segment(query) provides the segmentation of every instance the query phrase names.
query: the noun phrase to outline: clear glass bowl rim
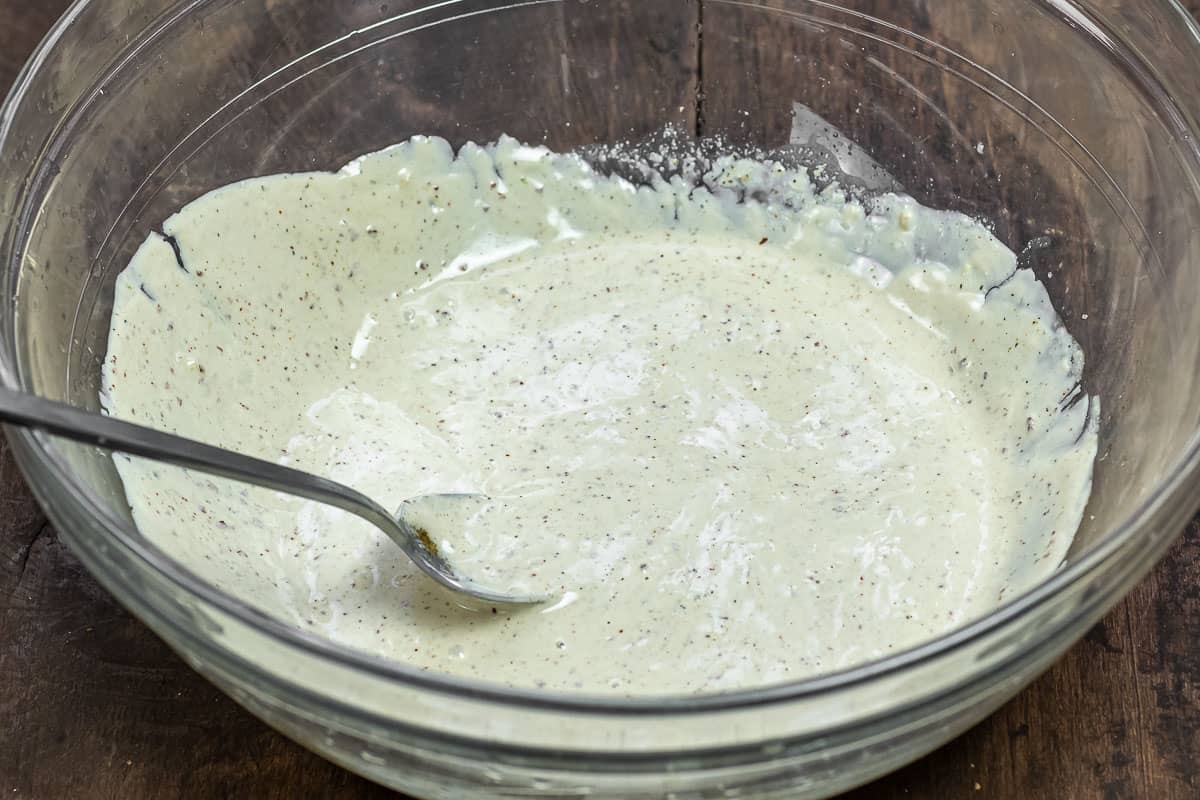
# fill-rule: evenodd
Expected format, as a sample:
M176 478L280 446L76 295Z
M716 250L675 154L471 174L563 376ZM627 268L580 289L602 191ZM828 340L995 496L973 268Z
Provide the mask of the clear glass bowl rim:
M31 482L42 477L66 491L66 498L103 527L124 549L176 587L276 641L347 668L433 692L504 705L572 713L639 716L697 714L738 710L831 694L923 664L980 639L1050 601L1103 566L1109 557L1142 531L1200 505L1200 435L1195 431L1175 466L1142 503L1087 552L1042 583L969 624L909 650L836 672L760 688L707 694L617 698L516 688L430 672L345 647L282 623L216 588L141 539L89 493L45 434L6 425L5 433L22 445L13 449L17 460ZM18 75L0 108L0 157L8 137L16 109L64 33L85 10L105 0L76 0L43 38ZM1200 64L1200 26L1178 0L1149 0L1181 25L1180 34L1194 46ZM1090 22L1090 18L1069 0L1033 0L1057 14ZM1200 128L1189 115L1173 115L1175 125L1192 125L1185 143L1200 164ZM11 388L21 389L16 367L0 354L0 381ZM1162 550L1144 550L1141 560L1155 558ZM844 11L834 3L810 0L815 5ZM1097 39L1105 38L1091 23L1084 28ZM1033 647L1050 634L1042 634L1025 648Z

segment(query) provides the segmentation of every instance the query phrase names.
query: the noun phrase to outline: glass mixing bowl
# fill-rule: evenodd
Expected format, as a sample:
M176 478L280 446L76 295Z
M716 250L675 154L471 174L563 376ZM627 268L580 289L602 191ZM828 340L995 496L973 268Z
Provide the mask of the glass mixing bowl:
M1125 0L908 0L704 0L442 0L80 0L42 43L0 113L0 378L8 384L95 409L116 274L149 231L191 198L239 178L283 171L335 168L351 158L421 132L460 143L508 134L559 149L644 136L667 123L741 144L776 146L790 141L794 119L809 120L808 135L841 156L839 137L854 141L923 203L981 216L1043 281L1088 360L1083 392L1097 396L1101 439L1092 500L1066 563L1051 580L970 625L917 649L836 674L752 691L630 701L535 693L421 673L299 632L197 578L138 535L108 453L9 429L15 454L61 535L101 582L201 672L277 729L358 773L423 797L824 795L867 780L930 750L985 716L1042 670L1117 601L1163 552L1197 504L1200 318L1191 307L1200 287L1200 158L1196 146L1200 37L1189 17L1175 3Z

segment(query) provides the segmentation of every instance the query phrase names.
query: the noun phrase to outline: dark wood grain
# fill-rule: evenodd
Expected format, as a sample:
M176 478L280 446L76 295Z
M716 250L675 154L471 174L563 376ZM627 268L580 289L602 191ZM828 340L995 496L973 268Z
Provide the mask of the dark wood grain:
M17 798L385 797L393 795L331 765L271 731L186 667L153 635L98 587L61 543L28 492L0 436L0 794ZM1200 520L1193 522L1162 564L1061 662L987 721L927 758L852 794L854 798L1052 797L1191 798L1200 795ZM0 87L7 87L30 50L66 4L66 0L0 0Z

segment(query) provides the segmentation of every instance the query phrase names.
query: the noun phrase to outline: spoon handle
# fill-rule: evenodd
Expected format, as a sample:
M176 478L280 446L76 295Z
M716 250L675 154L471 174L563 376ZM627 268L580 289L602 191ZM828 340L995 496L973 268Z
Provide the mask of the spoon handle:
M0 421L44 431L78 441L296 495L330 505L361 517L384 531L414 559L420 558L413 548L423 548L385 509L365 495L351 488L319 476L189 439L0 386Z

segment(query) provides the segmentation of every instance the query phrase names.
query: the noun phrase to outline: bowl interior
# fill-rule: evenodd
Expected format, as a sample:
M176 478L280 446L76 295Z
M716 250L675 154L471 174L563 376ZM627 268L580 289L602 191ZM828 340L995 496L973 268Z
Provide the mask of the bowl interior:
M43 395L96 409L116 275L148 233L189 200L237 179L286 171L334 169L355 156L419 134L442 135L453 144L492 140L503 133L564 150L595 142L636 141L670 124L692 136L721 136L736 144L770 148L792 143L797 116L809 124L799 134L838 157L852 141L922 203L982 217L1041 279L1088 360L1083 386L1062 403L1088 402L1101 423L1093 496L1068 560L1092 549L1153 494L1191 446L1200 416L1196 370L1200 322L1185 300L1198 290L1199 170L1186 119L1120 48L1106 48L1085 4L1000 0L985 5L946 0L913 3L785 1L567 0L358 3L252 0L182 4L137 0L107 14L49 69L39 72L12 120L0 181L16 214L5 241L8 296L16 298L4 344L18 380ZM63 443L58 445L87 489L133 529L123 491L108 453Z

